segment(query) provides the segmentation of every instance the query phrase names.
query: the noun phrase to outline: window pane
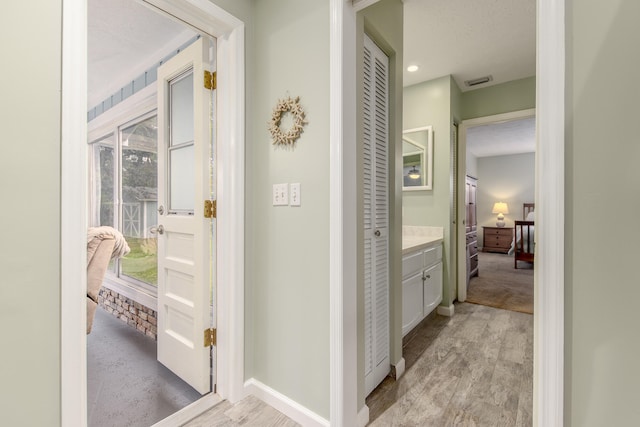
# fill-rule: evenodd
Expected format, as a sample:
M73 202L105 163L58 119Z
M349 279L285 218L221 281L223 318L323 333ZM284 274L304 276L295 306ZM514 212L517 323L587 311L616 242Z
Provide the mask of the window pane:
M170 150L170 211L188 211L192 212L194 209L195 191L194 184L195 181L194 148L193 144Z
M171 101L170 116L170 145L173 146L193 141L194 139L194 131L193 127L194 119L193 80L193 71L183 77L171 83L170 96Z
M131 249L131 253L121 260L121 270L122 274L152 285L157 285L157 237L153 228L157 226L158 219L157 208L157 124L156 117L154 116L125 129L121 132L122 144L121 172L122 188L122 204L121 217L122 231Z
M94 178L91 187L93 191L93 212L91 226L114 226L114 156L113 135L109 135L93 144L94 166L93 174Z

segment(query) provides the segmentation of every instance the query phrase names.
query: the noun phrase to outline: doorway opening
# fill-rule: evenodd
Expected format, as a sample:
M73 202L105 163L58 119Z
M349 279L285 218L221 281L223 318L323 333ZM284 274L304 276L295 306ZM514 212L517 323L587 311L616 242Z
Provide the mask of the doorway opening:
M215 89L202 80L206 73L215 74L216 41L131 0L89 1L88 99L92 106L88 113L90 227L109 226L121 233L131 249L130 253L112 261L100 291L96 320L101 322L87 338L87 409L89 425L155 423L195 402L215 388L216 342L202 343L203 331L213 330L215 319L215 217L203 215L203 200L215 199L215 180L212 172L215 166Z
M460 205L459 217L464 219L458 230L460 247L458 273L466 277L466 287L464 280L459 281L458 299L504 309L533 314L533 262L517 261L518 243L523 242L522 230L515 225L521 221L532 219L535 214L535 108L463 121L459 143L461 170L458 177L464 176L468 184L464 196L464 204ZM524 239L533 241L534 225L525 230Z

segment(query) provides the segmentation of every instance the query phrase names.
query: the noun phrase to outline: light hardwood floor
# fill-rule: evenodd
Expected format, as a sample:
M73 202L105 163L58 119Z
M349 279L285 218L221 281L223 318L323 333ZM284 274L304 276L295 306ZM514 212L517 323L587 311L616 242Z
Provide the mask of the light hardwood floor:
M398 382L388 377L366 400L370 413L370 426L440 427L445 426L532 426L533 315L466 303L456 304L456 313L452 318L434 315L430 316L406 336L403 351L407 367L405 374ZM295 422L252 396L234 405L224 402L188 423L186 427L223 426L298 426Z
M226 401L221 402L213 408L184 425L184 427L234 427L238 426L263 427L295 427L299 425L275 409L269 406L253 396L249 396L233 405Z
M407 367L405 374L396 382L388 378L367 398L370 414L371 426L531 426L533 379L533 315L525 314L466 303L456 304L455 315L451 318L431 315L411 333L407 335L403 351Z

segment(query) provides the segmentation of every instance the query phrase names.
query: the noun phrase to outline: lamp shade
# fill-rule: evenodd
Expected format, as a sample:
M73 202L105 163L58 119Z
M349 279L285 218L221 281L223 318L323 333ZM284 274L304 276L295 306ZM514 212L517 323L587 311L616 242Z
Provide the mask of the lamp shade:
M496 202L493 207L492 213L497 214L509 214L509 210L507 204L503 202Z

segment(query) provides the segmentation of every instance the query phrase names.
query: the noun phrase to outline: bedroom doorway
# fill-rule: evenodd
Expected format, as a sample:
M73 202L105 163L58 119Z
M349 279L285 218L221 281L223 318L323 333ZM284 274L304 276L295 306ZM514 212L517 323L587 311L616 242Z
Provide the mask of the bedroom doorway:
M460 190L458 216L458 275L458 300L462 302L467 300L470 285L476 283L470 302L484 303L491 306L529 313L533 313L533 264L520 262L518 271L514 267L514 253L515 220L524 220L523 208L525 204L533 203L535 199L535 109L530 109L462 121L458 149L458 179L464 183L468 176L473 176L477 186L473 206L470 206L464 191ZM476 241L469 242L465 222L470 207L474 211L476 219ZM477 269L471 269L472 256L477 252ZM503 210L504 222L497 219L498 210Z

